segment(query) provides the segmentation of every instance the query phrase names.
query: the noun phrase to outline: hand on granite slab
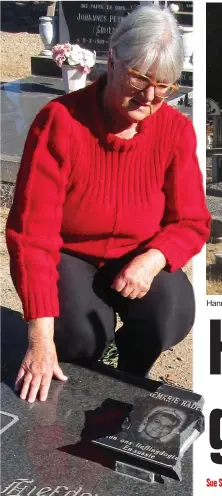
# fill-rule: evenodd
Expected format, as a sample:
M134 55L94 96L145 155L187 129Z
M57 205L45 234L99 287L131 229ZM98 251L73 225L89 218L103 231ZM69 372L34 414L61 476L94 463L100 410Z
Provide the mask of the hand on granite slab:
M29 402L34 402L38 395L40 401L45 401L47 398L51 382L53 376L62 381L66 381L67 377L63 373L58 363L57 355L55 345L53 339L53 333L51 333L51 320L46 318L44 319L37 319L29 323L29 343L27 351L20 368L15 383L15 390L20 392L20 398L28 401ZM50 322L50 328L48 327Z

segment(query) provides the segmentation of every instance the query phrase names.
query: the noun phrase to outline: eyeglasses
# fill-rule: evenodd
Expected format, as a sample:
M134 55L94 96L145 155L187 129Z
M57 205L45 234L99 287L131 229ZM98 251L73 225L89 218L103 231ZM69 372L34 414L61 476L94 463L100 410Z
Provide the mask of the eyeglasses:
M127 71L129 79L129 82L130 86L138 90L143 91L150 87L150 86L154 87L154 91L155 95L156 96L163 99L169 98L170 95L178 91L179 89L179 85L168 84L166 83L156 82L150 79L148 76L144 75L137 71L133 69L128 69Z

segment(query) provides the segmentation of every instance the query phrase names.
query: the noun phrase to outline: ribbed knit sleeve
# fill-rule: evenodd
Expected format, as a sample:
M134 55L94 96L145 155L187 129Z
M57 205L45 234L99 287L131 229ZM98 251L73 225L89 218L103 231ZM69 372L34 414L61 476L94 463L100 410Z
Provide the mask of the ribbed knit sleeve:
M59 261L59 252L62 242L60 235L66 184L70 167L68 145L70 141L69 131L70 125L70 117L64 106L56 102L51 102L41 110L35 119L31 127L27 138L17 179L13 204L10 211L6 228L6 240L10 258L12 278L23 305L25 321L46 316L59 316L59 311L57 283L58 275L56 267Z
M172 272L182 267L195 255L200 251L204 244L208 240L210 233L210 225L211 217L207 208L201 173L198 163L196 152L196 138L192 123L186 119L185 126L179 137L171 163L166 172L163 190L166 198L165 211L162 223L162 229L147 243L147 247L158 249L164 254L167 261L167 269Z

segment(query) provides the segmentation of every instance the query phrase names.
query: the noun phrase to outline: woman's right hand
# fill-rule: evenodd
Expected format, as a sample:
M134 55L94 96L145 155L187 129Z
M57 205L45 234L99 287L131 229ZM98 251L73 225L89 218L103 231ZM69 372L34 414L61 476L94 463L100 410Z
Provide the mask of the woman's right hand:
M29 402L34 402L38 394L40 401L45 401L47 398L50 385L53 376L62 381L66 381L67 377L63 373L58 363L57 355L55 345L53 339L53 333L51 327L47 329L48 326L43 324L51 324L52 320L42 319L38 319L29 323L29 343L27 351L20 368L15 383L15 390L20 390L20 398L28 401ZM39 327L39 322L40 320L41 324Z

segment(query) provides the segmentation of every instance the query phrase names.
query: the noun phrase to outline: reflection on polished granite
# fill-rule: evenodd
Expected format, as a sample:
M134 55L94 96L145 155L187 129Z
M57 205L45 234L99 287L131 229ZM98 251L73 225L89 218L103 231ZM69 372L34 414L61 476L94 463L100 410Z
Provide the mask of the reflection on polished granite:
M1 82L1 118L2 138L1 155L12 155L20 157L22 153L26 137L31 124L39 110L52 99L64 94L62 78L52 78L32 76L27 78L5 83Z

